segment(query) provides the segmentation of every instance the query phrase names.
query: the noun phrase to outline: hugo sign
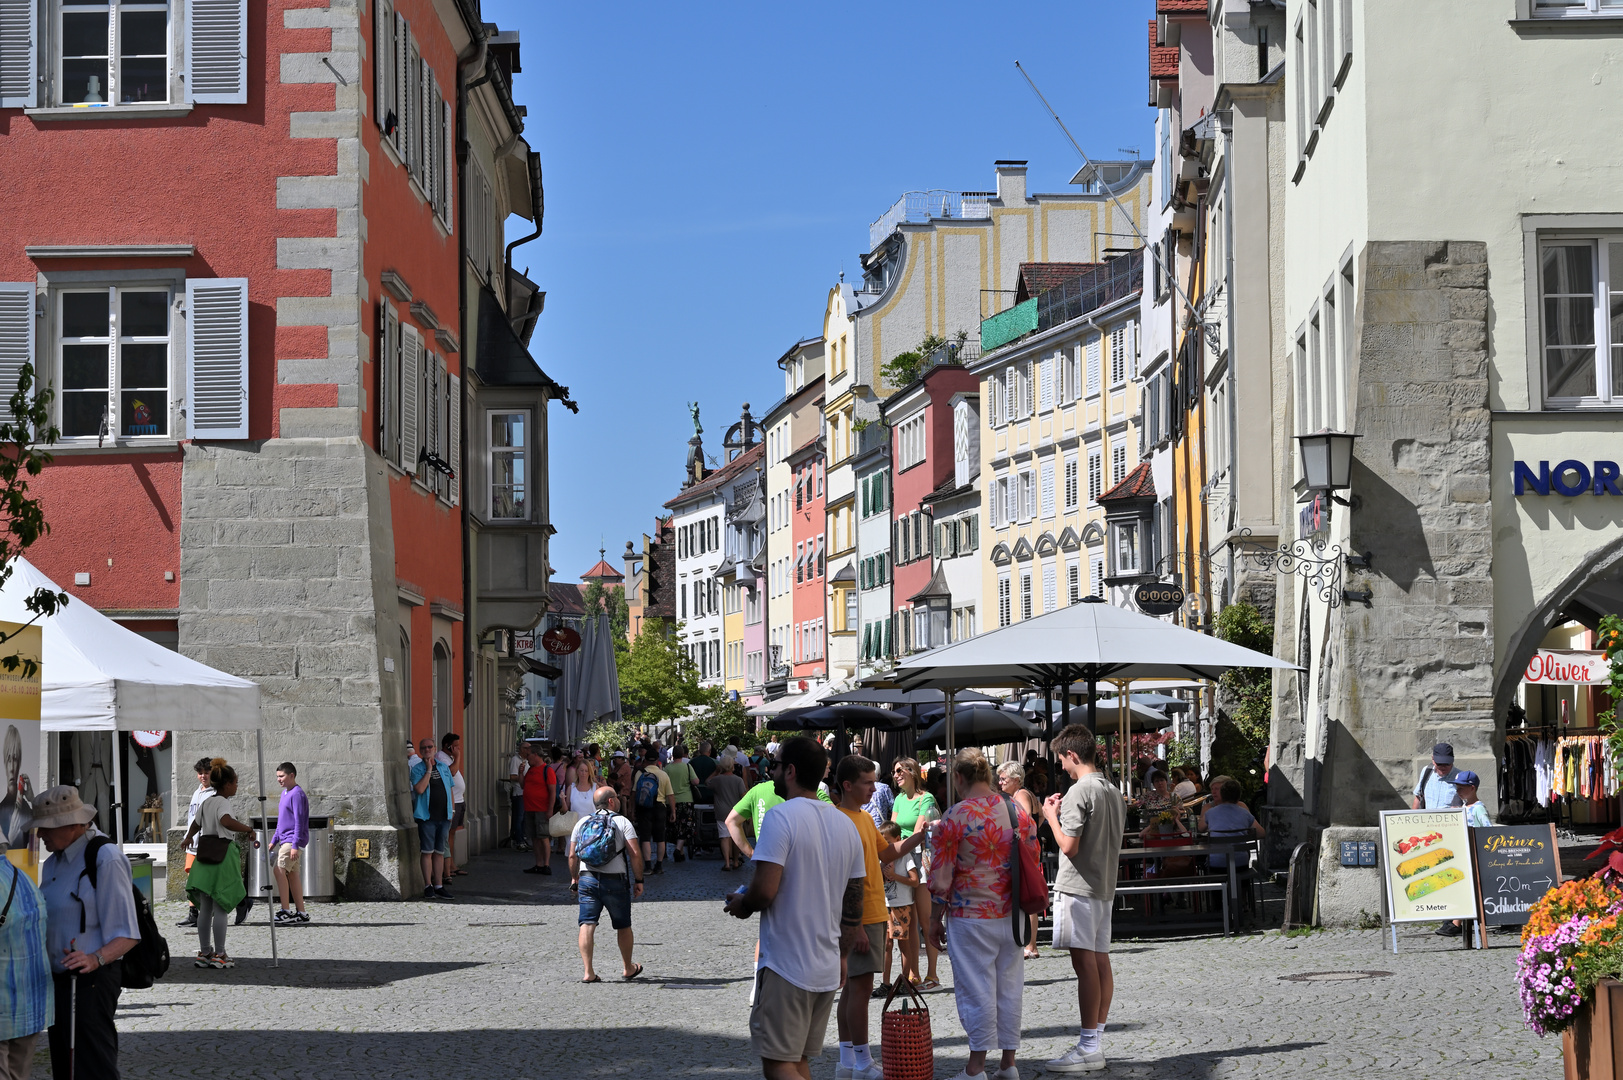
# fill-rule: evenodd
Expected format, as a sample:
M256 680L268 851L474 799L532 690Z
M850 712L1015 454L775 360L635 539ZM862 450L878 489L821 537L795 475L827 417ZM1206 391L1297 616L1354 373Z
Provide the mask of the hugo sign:
M1603 652L1579 650L1541 650L1530 659L1524 678L1529 683L1575 685L1603 685L1609 682L1609 667Z

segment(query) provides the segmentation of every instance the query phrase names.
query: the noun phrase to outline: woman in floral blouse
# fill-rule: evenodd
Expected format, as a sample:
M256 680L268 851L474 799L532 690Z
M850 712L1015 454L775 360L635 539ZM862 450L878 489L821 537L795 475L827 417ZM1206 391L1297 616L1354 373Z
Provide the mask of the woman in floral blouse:
M970 1055L961 1079L983 1076L986 1057L993 1048L1001 1051L1000 1075L1013 1068L1020 1041L1023 991L1023 963L1011 916L1015 902L1010 866L1015 835L1009 824L1011 807L1017 820L1020 842L1037 855L1037 827L1028 813L993 790L990 766L979 749L961 750L954 764L955 778L965 797L933 828L930 890L936 902L932 912L931 939L949 951L953 959L955 998L960 1020L968 1036Z

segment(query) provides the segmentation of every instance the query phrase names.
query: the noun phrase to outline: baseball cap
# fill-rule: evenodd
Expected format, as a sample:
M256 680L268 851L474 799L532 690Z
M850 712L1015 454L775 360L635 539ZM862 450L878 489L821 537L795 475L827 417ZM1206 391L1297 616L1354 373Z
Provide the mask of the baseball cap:
M626 757L626 753L622 750L616 750L612 753L611 757L616 758L621 758Z
M1432 759L1435 763L1452 764L1454 760L1454 749L1450 743L1437 743L1432 750Z
M1446 781L1457 786L1463 785L1474 786L1478 786L1480 782L1478 775L1474 772L1467 770L1460 770L1450 780Z

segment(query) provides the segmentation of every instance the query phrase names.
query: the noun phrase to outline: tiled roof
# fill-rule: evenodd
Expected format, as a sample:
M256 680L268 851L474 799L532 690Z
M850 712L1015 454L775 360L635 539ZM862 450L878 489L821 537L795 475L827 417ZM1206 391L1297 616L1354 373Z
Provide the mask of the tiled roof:
M1074 278L1102 264L1089 262L1020 263L1016 299L1016 303L1022 302L1066 280Z
M1146 461L1130 471L1124 479L1099 497L1098 502L1142 498L1154 499L1156 495L1151 466Z
M561 616L583 616L585 612L581 585L556 582L549 582L548 587L549 600L548 613Z
M750 468L764 456L764 443L756 443L733 459L715 470L703 480L685 489L663 505L667 508L672 508L717 491L728 481Z
M1151 79L1177 79L1179 72L1179 49L1175 46L1161 46L1157 45L1158 33L1156 20L1150 20L1148 24L1149 44L1149 73ZM1205 8L1205 0L1200 0L1201 11ZM1177 0L1162 0L1162 2L1177 2Z
M623 581L623 574L612 567L604 559L600 560L580 577L583 582L588 582L594 579L611 579L615 581Z
M1157 0L1157 14L1180 15L1192 15L1207 16L1209 8L1209 0Z

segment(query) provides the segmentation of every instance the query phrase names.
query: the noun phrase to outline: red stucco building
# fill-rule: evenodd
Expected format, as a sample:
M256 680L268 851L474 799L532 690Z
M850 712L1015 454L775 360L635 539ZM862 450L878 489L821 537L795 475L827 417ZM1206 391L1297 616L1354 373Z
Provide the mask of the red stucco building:
M19 5L24 21L0 21L0 173L7 177L0 226L0 379L12 387L25 360L55 392L56 458L35 484L53 531L28 555L73 596L197 659L262 684L267 760L296 760L316 814L334 817L350 895L387 897L410 888L416 862L402 745L409 737L463 732L471 743L497 740L465 723L474 688L470 538L498 499L489 446L462 430L475 405L464 372L492 346L475 317L484 288L512 313L514 293L499 257L500 222L510 211L534 216L518 116L507 90L518 46L479 21L476 0L379 0L359 7L298 0L173 0L164 8L65 10L38 26L39 5ZM170 741L163 764L169 821L183 826L193 758L220 754L252 772L251 739L183 733ZM545 417L532 417L520 429L520 514L508 523L544 530L544 489L534 481ZM517 141L519 162L486 165L482 188L464 201L462 168L504 140ZM483 486L473 493L461 466L469 445L481 456L468 470ZM352 857L356 838L371 841L364 861ZM108 57L108 19L121 28ZM494 72L476 95L466 85ZM493 439L481 412L479 439Z
M804 680L825 678L828 670L826 620L826 469L823 442L819 436L792 453L786 460L794 472L793 493L790 514L794 556L791 569L791 603L792 619L790 657L792 679Z

